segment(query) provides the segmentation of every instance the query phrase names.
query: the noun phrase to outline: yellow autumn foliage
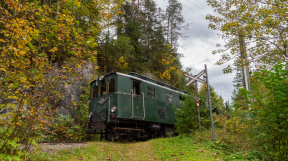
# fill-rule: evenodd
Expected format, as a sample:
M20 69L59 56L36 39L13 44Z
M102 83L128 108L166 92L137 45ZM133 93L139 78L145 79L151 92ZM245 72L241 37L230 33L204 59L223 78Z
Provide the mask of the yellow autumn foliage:
M84 4L79 0L67 0L49 4L45 2L41 3L29 1L25 2L13 0L5 0L1 3L1 7L8 6L0 9L0 111L5 111L5 113L0 115L0 154L10 155L16 157L12 160L20 160L17 156L20 152L15 143L21 141L34 142L44 138L43 134L52 121L57 117L55 114L59 101L64 95L58 92L61 84L65 85L64 81L68 79L67 75L75 75L79 80L83 78L74 73L78 72L75 67L81 68L87 61L91 62L92 68L97 69L95 56L97 53L95 39L104 27L107 18L111 20L113 12L119 9L120 3L98 0L94 1L89 4ZM90 9L97 11L110 9L109 13L101 14L95 15L98 19L90 22L88 31L84 28L88 26L81 25L76 17L77 11L81 11L83 5L91 5ZM81 137L73 135L73 131L69 131L70 138L74 138L81 139ZM79 106L78 102L72 102L71 106ZM24 148L29 149L29 144ZM64 71L62 75L60 71Z

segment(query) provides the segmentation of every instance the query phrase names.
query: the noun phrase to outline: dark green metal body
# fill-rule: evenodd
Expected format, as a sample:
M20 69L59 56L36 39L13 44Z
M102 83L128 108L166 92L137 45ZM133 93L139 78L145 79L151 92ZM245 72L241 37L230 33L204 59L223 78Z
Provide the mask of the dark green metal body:
M108 83L111 78L115 79L116 86L114 93L109 93L106 91L107 94L96 98L91 97L89 109L89 113L95 111L100 112L103 108L107 107L106 113L103 111L100 116L106 119L107 122L111 122L111 118L109 116L110 113L111 115L110 108L115 105L117 109L115 118L120 118L142 120L146 121L163 123L170 124L175 124L175 116L173 106L180 107L180 91L183 95L185 92L172 87L148 78L143 79L144 77L140 75L133 73L126 76L121 73L112 73L104 77L106 84L106 90L108 90ZM147 86L150 86L155 89L155 99L147 95ZM133 82L136 82L140 84L140 93L136 94L133 91ZM165 116L159 117L158 112L158 107L165 111ZM166 91L172 94L172 102L167 101ZM99 80L91 82L91 92L96 83L101 84ZM107 99L102 105L100 101L106 99ZM99 121L102 119L98 118L96 119Z
M117 126L128 127L128 124L121 124L121 121L130 122L129 127L130 129L133 122L142 123L142 130L144 126L153 125L162 125L173 127L176 121L174 110L175 107L180 107L180 96L186 92L175 88L140 75L135 73L126 74L118 73L112 73L105 76L98 80L92 81L90 85L91 95L89 109L91 121L95 123L96 131L105 131L107 127L111 129L117 127ZM111 112L112 106L116 106L116 112ZM136 124L135 128L139 128Z

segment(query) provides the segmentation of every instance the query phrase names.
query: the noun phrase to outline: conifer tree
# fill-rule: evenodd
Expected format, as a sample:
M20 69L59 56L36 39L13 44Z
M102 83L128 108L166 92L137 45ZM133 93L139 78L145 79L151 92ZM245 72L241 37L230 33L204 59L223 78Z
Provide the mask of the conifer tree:
M168 7L166 8L166 12L165 17L167 21L166 36L167 34L167 42L170 43L177 51L178 46L178 42L177 42L179 38L180 37L182 36L181 29L181 25L185 22L182 13L182 4L177 1L179 0L169 0L168 3Z

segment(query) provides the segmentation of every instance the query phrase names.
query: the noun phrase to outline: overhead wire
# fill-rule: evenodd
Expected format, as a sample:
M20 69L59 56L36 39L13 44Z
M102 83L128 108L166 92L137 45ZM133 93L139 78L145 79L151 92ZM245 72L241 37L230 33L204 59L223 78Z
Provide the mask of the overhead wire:
M211 14L209 12L203 9L205 7L202 6L200 7L194 3L190 0L185 0L187 1L195 6L208 14Z
M185 5L182 6L184 6L192 11L205 18L205 16L196 11L189 7Z

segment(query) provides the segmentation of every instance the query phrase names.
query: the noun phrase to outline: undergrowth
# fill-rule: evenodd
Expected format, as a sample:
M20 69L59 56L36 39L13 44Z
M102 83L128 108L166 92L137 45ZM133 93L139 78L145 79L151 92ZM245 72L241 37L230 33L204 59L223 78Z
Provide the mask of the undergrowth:
M195 141L196 142L206 145L208 148L213 149L219 150L224 155L223 160L257 160L261 159L261 156L259 152L255 148L252 144L251 141L248 136L242 133L232 133L227 131L223 129L216 129L215 132L216 136L216 140L214 143L212 140L212 131L210 130L205 130L200 133L201 132L196 132L192 137Z

